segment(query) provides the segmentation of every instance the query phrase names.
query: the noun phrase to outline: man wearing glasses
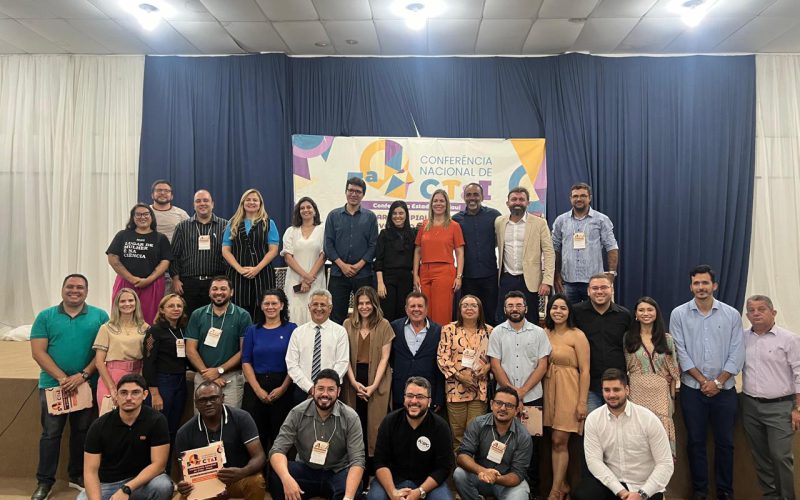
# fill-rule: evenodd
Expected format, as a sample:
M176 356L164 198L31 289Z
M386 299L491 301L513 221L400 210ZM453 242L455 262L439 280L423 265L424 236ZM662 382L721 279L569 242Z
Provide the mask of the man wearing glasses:
M541 408L543 403L543 390L541 382L547 370L551 346L546 334L542 328L526 320L527 306L524 293L517 291L512 291L506 294L504 301L504 313L507 321L495 327L490 337L488 353L492 370L498 385L514 389L524 405ZM538 449L540 437L531 436L532 444L531 458L527 472L527 476L531 498L538 498L539 474Z
M447 421L429 410L431 401L431 383L423 377L410 377L405 383L404 407L387 414L380 426L375 448L374 463L376 472L367 496L367 500L420 500L451 500L452 496L447 486L446 481L455 464L452 449L452 436Z
M78 496L79 500L106 500L110 499L151 500L166 500L171 498L173 493L173 482L164 472L168 460L170 439L166 416L143 403L148 394L146 380L140 374L126 374L117 383L117 399L119 407L96 420L89 429L85 443L84 466L85 491Z
M527 500L529 496L529 488L525 479L527 467L531 460L532 444L527 430L520 420L516 418L519 402L517 391L509 387L499 387L491 404L492 412L478 417L469 424L457 454L458 467L454 473L454 481L462 500L479 500L481 496L485 497L492 496L498 500Z
M151 191L151 196L153 203L150 205L154 212L157 226L157 232L164 234L171 244L178 224L182 221L190 219L186 211L176 206L172 205L173 195L173 189L171 183L164 179L159 179L152 184ZM172 293L173 287L170 273L165 273L165 294Z
M334 264L331 268L328 288L333 297L333 309L330 318L335 322L341 324L347 316L350 294L363 286L373 286L373 275L372 264L376 251L378 233L377 218L373 212L360 206L366 190L366 182L358 177L350 177L346 184L346 203L343 207L332 210L326 218L324 237L324 254Z
M195 403L199 415L185 423L178 431L175 445L179 459L185 451L206 447L215 442L222 442L225 460L223 468L219 470L217 478L225 484L228 495L232 497L242 497L246 500L263 500L265 492L265 480L261 472L266 461L256 425L250 414L243 410L230 406L224 405L224 395L219 385L211 381L203 381L195 391ZM194 488L192 484L183 479L177 486L182 498L186 499Z

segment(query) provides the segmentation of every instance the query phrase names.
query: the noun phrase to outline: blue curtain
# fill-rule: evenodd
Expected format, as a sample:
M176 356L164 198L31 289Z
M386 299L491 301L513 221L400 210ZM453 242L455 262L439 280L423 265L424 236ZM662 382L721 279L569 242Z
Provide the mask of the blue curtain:
M593 207L611 217L621 249L617 301L631 307L641 295L653 295L667 314L672 307L690 299L688 270L703 262L718 270L721 300L740 308L744 299L750 240L754 165L755 109L755 57L604 58L576 54L541 58L289 58L273 56L222 58L148 58L145 70L145 99L140 176L143 197L160 171L184 178L187 193L199 185L195 178L217 168L217 176L207 181L215 193L222 185L239 194L253 178L231 175L244 169L228 155L210 165L202 157L181 151L230 149L263 152L268 161L252 168L282 181L284 209L291 204L289 138L292 133L342 135L526 138L547 138L548 185L547 216L550 223L569 208L569 187L576 182L587 182L594 187ZM244 135L237 132L214 133L218 125L188 126L199 109L227 104L228 120L247 118L274 125L272 137ZM230 87L246 88L263 99L241 103L246 95L230 93ZM270 140L281 145L277 149L255 147ZM236 82L235 78L257 77L261 80ZM212 86L207 82L223 80L226 86ZM274 212L279 206L268 202Z

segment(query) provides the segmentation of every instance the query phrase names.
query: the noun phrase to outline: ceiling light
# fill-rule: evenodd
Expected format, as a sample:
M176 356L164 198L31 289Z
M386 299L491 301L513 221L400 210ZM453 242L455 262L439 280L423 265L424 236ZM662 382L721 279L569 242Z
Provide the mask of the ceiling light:
M440 0L395 0L391 6L392 13L398 17L404 19L408 28L416 31L424 29L428 19L438 16L445 10L444 3Z
M162 0L120 0L121 7L136 18L142 28L147 31L151 31L155 29L163 18L174 14L174 10L169 4Z
M718 3L718 0L671 0L668 6L669 10L680 15L682 20L688 27L697 27L711 9Z
M314 45L318 47L326 47L329 45L328 42L320 41L319 42L315 42Z
M355 45L359 43L358 40L350 39L345 40L345 42L349 45Z

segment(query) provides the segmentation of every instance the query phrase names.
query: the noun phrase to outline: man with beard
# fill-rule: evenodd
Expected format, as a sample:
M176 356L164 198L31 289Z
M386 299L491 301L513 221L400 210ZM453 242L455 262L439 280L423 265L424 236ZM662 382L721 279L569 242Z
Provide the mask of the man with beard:
M500 212L493 208L482 205L484 193L481 184L474 182L465 185L462 195L465 205L465 209L453 215L452 219L461 226L465 242L464 249L464 266L461 292L462 296L470 294L479 298L483 306L484 316L491 324L495 314L498 292L498 282L494 279L497 275L497 262L495 256L496 240L494 236L494 224L496 219L501 216Z
M256 425L249 413L238 408L225 405L221 388L213 382L205 381L195 389L195 403L199 415L185 423L178 431L175 445L179 458L185 451L207 446L222 440L225 460L224 467L218 471L218 479L225 484L228 495L232 497L242 497L246 500L263 500L265 492L265 481L261 472L266 461ZM194 490L193 485L186 481L180 481L176 487L184 500Z
M429 411L431 398L431 384L423 377L411 377L405 382L404 407L386 415L380 426L376 443L374 459L376 472L367 496L368 500L416 500L429 498L433 500L450 500L452 496L447 486L446 481L454 465L452 450L452 434L446 421L441 417Z
M681 372L680 400L687 432L687 446L693 493L693 499L705 499L708 492L708 472L706 448L708 425L711 424L715 444L716 480L717 499L727 499L733 497L733 434L738 404L735 386L735 377L743 367L745 356L741 315L736 309L715 299L714 294L718 287L714 272L709 265L699 265L690 272L690 289L695 298L677 307L672 311L669 324L674 340Z
M478 417L469 424L457 454L457 462L459 466L454 473L454 481L462 500L479 500L481 496L492 496L498 500L527 500L529 496L529 487L525 480L527 468L531 460L531 442L528 431L516 416L520 397L515 389L501 386L497 390L491 404L492 412Z
M507 387L516 391L523 405L541 408L543 403L543 390L541 382L547 370L549 356L552 349L546 334L542 328L526 320L527 306L524 293L517 291L511 291L504 297L504 314L507 320L495 328L490 336L488 353L493 374L499 386ZM531 436L532 443L531 458L527 472L527 477L531 498L538 498L539 484L539 471L538 452L540 437Z
M88 432L85 445L84 466L85 490L78 496L78 500L128 500L166 500L171 498L173 493L173 482L164 471L168 460L170 440L167 419L163 414L143 404L148 394L146 381L140 374L125 374L117 383L117 396L118 408L102 416L93 423Z
M509 191L506 204L511 215L499 217L495 222L495 233L498 246L499 272L499 296L504 298L509 291L516 290L524 293L528 306L527 319L538 325L539 296L547 297L550 293L554 278L555 256L552 239L546 220L527 213L529 202L529 191L523 187L516 187ZM503 301L496 302L496 317L498 323L504 318Z
M187 212L179 207L172 205L173 195L173 191L171 183L164 179L154 181L151 187L151 197L153 202L150 207L155 211L158 232L164 234L171 243L177 225L182 221L189 219Z
M214 204L210 191L200 190L194 194L194 216L179 223L175 229L172 245L173 258L169 270L172 280L173 291L183 296L186 302L186 312L189 316L195 310L208 304L210 300L208 292L211 278L225 273L225 265L221 253L223 235L228 221L213 214Z
M604 272L603 259L603 251L607 253L608 269L605 273L612 282L617 275L619 256L618 245L613 232L613 225L608 216L591 208L592 194L591 187L585 183L577 183L570 188L570 196L571 210L557 217L553 225L553 244L556 256L555 271L556 290L560 292L561 288L573 304L588 300L587 287L590 277Z
M607 369L602 376L602 387L605 404L586 418L584 446L586 459L591 475L582 480L571 496L576 500L613 500L620 498L627 500L662 500L664 491L674 471L674 467L669 440L663 425L656 415L644 407L628 401L629 389L626 373L618 369Z
M194 382L196 388L204 381L213 381L221 387L227 403L236 407L241 407L244 379L240 365L242 341L245 329L253 322L248 312L232 303L233 290L230 280L224 276L217 276L211 280L209 293L212 303L193 312L188 323L185 334L186 356L196 371Z
M297 405L288 415L269 453L272 470L269 481L269 490L274 500L300 500L304 498L321 497L336 500L352 500L360 496L362 477L365 465L364 443L360 421L357 412L338 400L341 384L339 374L331 369L322 369L313 380L312 398ZM297 460L290 461L287 456L293 446L297 451Z

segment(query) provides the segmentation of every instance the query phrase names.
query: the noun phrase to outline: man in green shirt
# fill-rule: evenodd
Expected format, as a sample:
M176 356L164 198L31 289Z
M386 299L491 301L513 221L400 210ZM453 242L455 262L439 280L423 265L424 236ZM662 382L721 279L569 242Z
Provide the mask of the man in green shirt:
M105 311L87 304L88 280L81 274L70 274L63 280L61 293L63 301L58 305L45 309L38 314L32 328L30 341L32 356L41 368L38 387L41 412L42 433L39 446L39 462L37 470L37 488L32 496L32 500L44 500L49 494L54 483L59 460L62 432L69 418L71 428L68 472L70 486L79 489L83 489L83 451L86 434L95 414L95 409L85 409L61 415L50 415L46 399L46 389L58 387L68 393L76 392L81 385L89 381L94 386L95 363L92 346L100 326L110 319Z
M186 355L196 371L194 382L196 388L204 381L213 381L221 387L227 404L237 407L241 407L244 383L240 362L242 341L245 330L252 322L250 313L230 302L234 292L230 280L224 276L219 276L212 279L209 290L211 304L196 310L191 315L186 332Z

